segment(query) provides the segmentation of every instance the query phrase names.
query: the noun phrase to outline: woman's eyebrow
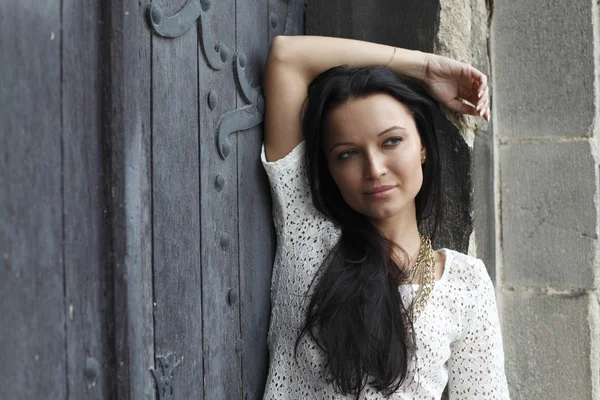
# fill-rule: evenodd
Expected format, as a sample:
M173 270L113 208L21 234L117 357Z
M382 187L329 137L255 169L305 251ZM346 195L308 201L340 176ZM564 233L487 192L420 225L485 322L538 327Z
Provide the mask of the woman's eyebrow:
M378 137L384 134L393 130L400 129L405 130L405 128L400 126L393 126L381 132L377 135Z
M377 137L378 137L393 130L400 129L405 130L405 128L401 126L394 125L386 129L378 134ZM335 143L329 150L329 154L334 149L339 146L346 145L351 145L355 143L349 142L337 142L339 143Z

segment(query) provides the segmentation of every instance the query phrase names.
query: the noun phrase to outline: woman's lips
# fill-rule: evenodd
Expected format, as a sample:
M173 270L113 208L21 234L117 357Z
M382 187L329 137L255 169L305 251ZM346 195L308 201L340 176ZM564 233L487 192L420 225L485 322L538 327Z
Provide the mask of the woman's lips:
M395 189L397 187L393 186L381 186L379 187L374 189L369 192L365 193L365 194L371 198L375 199L379 199L388 197Z

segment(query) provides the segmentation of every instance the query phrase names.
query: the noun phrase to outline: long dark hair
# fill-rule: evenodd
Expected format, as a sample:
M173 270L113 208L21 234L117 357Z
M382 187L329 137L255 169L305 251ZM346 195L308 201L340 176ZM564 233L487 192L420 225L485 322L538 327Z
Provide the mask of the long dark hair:
M321 74L309 86L302 127L306 146L306 161L308 177L315 207L341 228L341 237L323 263L311 286L313 290L308 307L305 321L296 342L296 352L302 336L309 335L326 354L325 378L339 393L360 395L367 383L386 396L396 392L406 377L409 361L414 353L414 331L411 319L401 301L398 284L406 279L401 267L408 262L408 255L401 249L405 263L392 256L393 244L385 238L366 216L355 211L346 204L329 171L323 149L324 121L331 110L352 98L359 98L378 93L386 93L404 104L413 116L422 142L428 154L423 169L423 184L415 199L417 219L421 224L427 218L431 237L439 227L441 215L440 187L441 181L439 155L433 115L440 108L419 84L403 80L385 67L353 69L337 66Z

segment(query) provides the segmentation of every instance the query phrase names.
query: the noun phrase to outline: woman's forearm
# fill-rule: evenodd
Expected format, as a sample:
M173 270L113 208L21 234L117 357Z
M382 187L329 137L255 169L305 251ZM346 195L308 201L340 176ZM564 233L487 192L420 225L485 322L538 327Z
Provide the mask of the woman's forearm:
M379 66L386 66L399 75L423 81L425 74L427 59L427 53L399 48L395 48L391 46L350 39L316 36L277 36L273 41L270 49L268 63L281 63L298 70L309 82L319 74L335 66L343 65L352 68Z

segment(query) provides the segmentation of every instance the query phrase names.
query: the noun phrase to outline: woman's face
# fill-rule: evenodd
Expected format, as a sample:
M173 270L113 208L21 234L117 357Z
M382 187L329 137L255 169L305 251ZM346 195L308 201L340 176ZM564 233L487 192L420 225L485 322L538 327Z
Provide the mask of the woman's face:
M402 214L415 217L415 205L414 200L423 183L422 166L423 159L426 155L425 149L421 142L414 119L406 107L390 95L384 94L376 94L368 97L352 99L333 109L325 120L325 135L323 144L329 170L345 201L352 209L378 221Z

